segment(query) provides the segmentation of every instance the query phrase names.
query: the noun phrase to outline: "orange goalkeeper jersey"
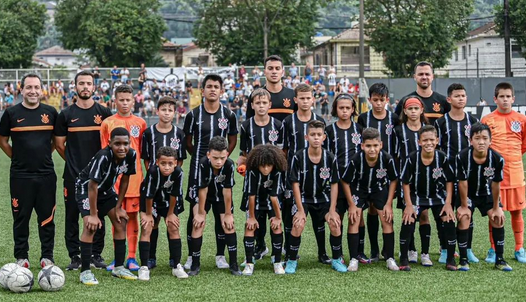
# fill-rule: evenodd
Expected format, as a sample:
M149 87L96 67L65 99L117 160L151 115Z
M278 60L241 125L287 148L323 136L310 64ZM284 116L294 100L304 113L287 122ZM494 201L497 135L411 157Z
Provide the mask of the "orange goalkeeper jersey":
M481 122L488 125L491 130L491 135L492 139L490 147L502 155L505 161L504 168L504 179L501 184L501 189L508 189L520 187L525 185L524 171L522 159L522 155L526 150L526 116L515 111L504 115L496 110L495 111L483 117Z
M105 148L109 143L111 131L116 128L121 127L126 128L130 134L130 147L134 149L137 153L136 166L136 174L130 176L130 178L127 192L125 196L128 197L140 197L140 188L143 177L142 167L140 162L141 156L141 152L142 136L147 127L146 122L141 118L134 115L131 115L127 117L122 117L118 113L105 119L102 123L100 132L102 148ZM120 183L120 176L115 185L117 193Z

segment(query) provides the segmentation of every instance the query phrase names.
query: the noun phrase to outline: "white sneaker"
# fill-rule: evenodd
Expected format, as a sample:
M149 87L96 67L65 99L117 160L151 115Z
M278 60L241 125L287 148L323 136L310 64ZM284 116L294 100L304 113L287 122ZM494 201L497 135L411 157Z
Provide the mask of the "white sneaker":
M192 256L188 256L188 257L184 265L184 269L189 270L191 269L192 264L193 260Z
M138 280L145 281L149 281L150 279L150 272L148 267L146 266L142 266L139 268L138 275Z
M252 276L254 269L254 264L252 263L246 263L245 267L242 273L243 275L248 276Z
M178 265L174 268L172 268L172 275L180 279L184 279L188 278L188 274L184 271L183 265L182 267L181 264L176 264Z
M269 252L269 250L267 246L264 251L261 252L260 257L262 258L268 254Z
M225 256L216 256L216 264L217 268L222 269L226 269L231 268L226 260Z
M285 271L281 262L278 262L273 264L274 268L274 273L278 275L284 275L285 273Z
M432 266L433 266L433 263L430 259L430 258L429 254L421 254L421 263L422 265L427 267Z
M347 269L348 271L352 272L356 272L358 269L359 261L357 259L353 258L350 261L349 265Z
M408 254L408 259L409 263L417 263L418 261L418 255L417 251L409 251Z
M390 258L386 260L386 262L388 270L393 271L399 271L399 268L396 262L393 258Z

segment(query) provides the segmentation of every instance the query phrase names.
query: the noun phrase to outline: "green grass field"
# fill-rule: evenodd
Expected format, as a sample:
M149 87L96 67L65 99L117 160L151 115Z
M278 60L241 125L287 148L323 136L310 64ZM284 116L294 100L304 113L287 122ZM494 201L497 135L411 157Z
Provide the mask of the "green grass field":
M309 222L303 237L297 275L275 276L268 256L257 263L254 275L250 277L233 277L228 270L215 269L215 241L213 233L213 216L209 215L203 246L201 272L199 276L185 280L179 280L172 276L168 264L168 248L164 225L159 236L158 267L151 271L151 282L129 281L112 278L108 272L96 270L95 274L101 284L89 288L79 283L79 271L66 272L66 284L62 291L54 293L43 292L37 284L28 294L15 294L0 289L0 301L74 301L79 298L85 301L123 301L125 297L129 301L247 301L251 299L262 301L432 301L459 299L463 301L526 301L526 265L522 265L513 259L513 234L508 220L506 226L506 247L505 256L515 271L508 273L497 271L483 261L488 247L487 222L476 211L473 250L482 261L478 264L472 264L470 272L447 272L443 265L438 264L438 241L433 223L431 255L436 266L428 268L413 264L411 272L391 272L387 270L383 261L370 265L361 265L358 272L341 274L334 271L329 266L318 263L316 244ZM0 197L2 207L0 213L0 264L13 262L12 218L10 208L9 181L9 158L1 154ZM58 177L57 194L55 257L57 265L64 269L69 262L64 241L64 213L61 178L64 165L63 161L55 152L54 157ZM238 209L242 191L242 178L236 175L237 184L234 190L235 213L238 238L239 262L244 259L243 236L244 214ZM36 277L38 273L39 245L36 215L31 222L30 251L31 270ZM103 256L108 262L113 259L112 238L108 232ZM398 237L401 211L395 211L396 255L398 254ZM183 228L181 233L185 239L188 211L181 215ZM183 239L183 263L186 259L187 245ZM349 254L344 236L344 254ZM367 241L365 253L369 254L369 246ZM327 249L330 256L327 233ZM420 241L417 233L417 248ZM269 237L266 244L270 246Z

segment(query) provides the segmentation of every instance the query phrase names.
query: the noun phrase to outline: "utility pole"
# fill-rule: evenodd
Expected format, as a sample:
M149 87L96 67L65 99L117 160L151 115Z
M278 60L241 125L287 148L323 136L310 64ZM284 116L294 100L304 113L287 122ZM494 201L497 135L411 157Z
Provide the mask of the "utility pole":
M511 68L511 50L510 35L509 14L509 2L508 0L504 0L504 30L505 52L505 76L508 77L512 77Z
M359 7L359 77L360 79L364 78L364 0L360 0Z

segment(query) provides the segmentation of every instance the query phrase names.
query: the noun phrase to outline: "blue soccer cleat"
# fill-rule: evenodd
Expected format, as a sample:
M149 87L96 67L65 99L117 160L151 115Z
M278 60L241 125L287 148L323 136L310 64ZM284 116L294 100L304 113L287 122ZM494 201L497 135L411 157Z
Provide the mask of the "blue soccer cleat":
M295 274L296 272L297 264L297 260L288 260L286 263L285 273L288 274Z
M496 260L496 254L494 249L492 248L491 247L488 251L487 256L485 260L487 263L491 263L494 264Z

